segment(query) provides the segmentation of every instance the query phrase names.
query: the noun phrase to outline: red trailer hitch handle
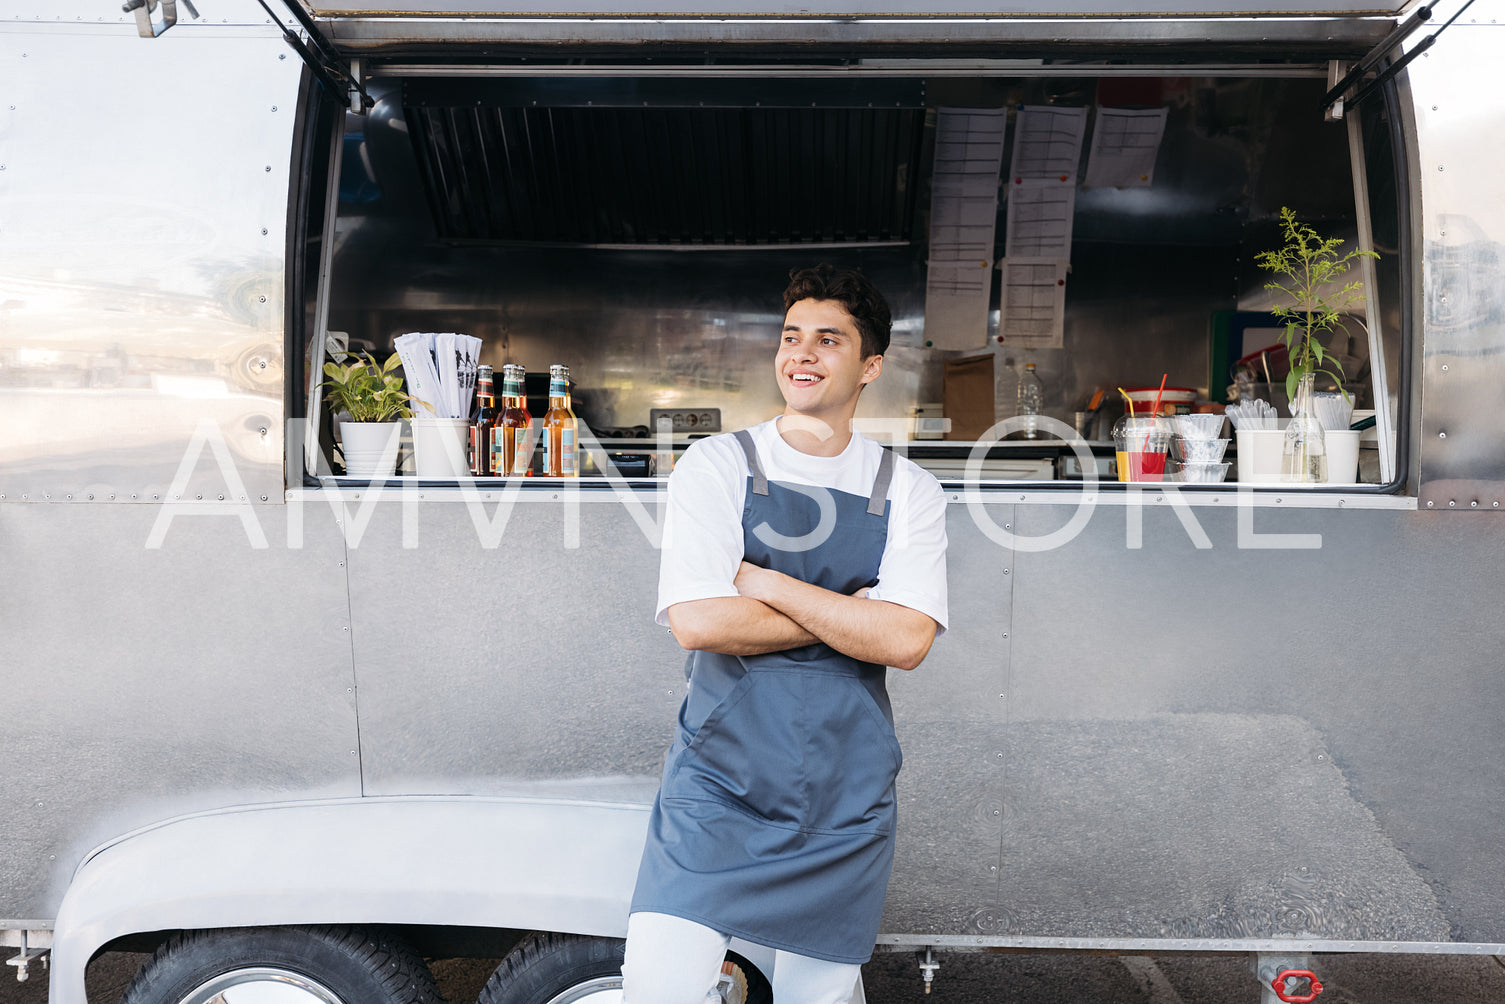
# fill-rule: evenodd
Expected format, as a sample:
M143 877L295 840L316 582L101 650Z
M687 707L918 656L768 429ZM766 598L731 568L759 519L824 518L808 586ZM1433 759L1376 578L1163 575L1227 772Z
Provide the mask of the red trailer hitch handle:
M1289 1004L1309 1004L1323 991L1323 987L1313 972L1306 970L1285 969L1278 973L1271 982L1271 986L1280 1000ZM1285 988L1287 979L1299 979L1304 978L1309 981L1309 993L1302 995L1296 995L1288 993Z

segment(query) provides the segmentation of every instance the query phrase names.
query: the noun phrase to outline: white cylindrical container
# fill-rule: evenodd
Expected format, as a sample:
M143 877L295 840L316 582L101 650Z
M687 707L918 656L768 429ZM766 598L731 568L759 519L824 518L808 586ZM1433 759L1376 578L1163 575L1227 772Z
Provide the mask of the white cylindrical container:
M469 420L415 416L412 420L415 473L419 478L445 480L471 476L468 454Z
M355 477L387 478L394 474L401 435L401 422L366 423L340 422L341 451L345 462L347 475Z
M1328 472L1328 483L1336 485L1350 485L1358 483L1357 475L1360 432L1349 430L1327 430L1324 435L1327 450Z
M1281 483L1281 470L1285 433L1283 429L1267 429L1263 430L1239 430L1235 432L1238 455L1238 481L1243 482L1268 483Z

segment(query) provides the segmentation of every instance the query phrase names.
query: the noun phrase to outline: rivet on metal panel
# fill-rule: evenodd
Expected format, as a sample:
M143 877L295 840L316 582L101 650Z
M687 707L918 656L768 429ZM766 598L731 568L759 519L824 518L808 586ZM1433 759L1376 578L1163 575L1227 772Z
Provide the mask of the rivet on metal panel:
M1444 432L1439 432L1438 437L1440 439L1445 439L1446 437L1446 433Z
M1012 525L1007 523L1003 525L1005 530L1010 530Z
M261 295L260 297L259 295L259 302L265 303L266 299L265 295Z
M1431 500L1426 503L1427 508L1431 508L1435 505L1434 504Z
M267 172L270 172L272 169L271 165L266 165L264 169L266 173Z
M277 112L278 110L277 106L272 106L271 109L272 112Z
M348 626L342 626L342 632L346 632L350 631Z
M1345 500L1339 499L1337 503L1339 507L1343 507L1345 504Z
M284 60L286 59L286 55L287 54L283 53L278 56L279 60Z
M1477 499L1470 502L1470 508L1477 508L1478 504Z
M1278 497L1274 500L1277 504L1283 501Z
M1009 575L1010 573L1010 569L1006 568L1002 570L1004 575Z
M1009 636L1007 632L1002 633L1002 638L1007 639Z
M87 494L87 500L92 501L94 500L94 496L93 494L89 494L88 496Z
M260 497L261 501L265 502L269 500L267 495L263 495Z
M197 495L195 496L196 500L202 501L203 497L202 495Z
M352 750L351 749L350 753L352 756L356 756L358 751Z
M1326 762L1326 754L1318 754L1316 758L1318 762Z
M1456 506L1456 501L1454 500L1449 500L1448 504L1450 508L1452 508Z
M1445 166L1440 164L1438 166L1438 171L1441 172L1445 170Z
M225 495L221 494L216 497L220 501L224 501L224 496Z
M994 809L992 813L995 816L1001 816L1001 809Z
M995 751L995 758L1001 760L1004 758L1004 753L1001 751Z
M268 235L268 229L264 227L262 228L261 229L261 234L264 236Z
M66 494L66 500L71 501L73 497L71 493Z
M355 692L353 687L349 687L348 689L347 687L347 693L351 693Z
M1441 366L1441 370L1444 372L1449 372L1449 367L1446 363Z
M1492 503L1492 507L1495 508L1499 508L1500 504L1499 500Z

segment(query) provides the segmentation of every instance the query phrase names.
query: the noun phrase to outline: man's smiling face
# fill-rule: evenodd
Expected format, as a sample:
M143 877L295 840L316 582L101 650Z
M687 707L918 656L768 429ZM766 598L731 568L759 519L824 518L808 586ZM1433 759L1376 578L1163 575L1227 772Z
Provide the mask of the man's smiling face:
M881 370L882 356L876 355L864 358L861 337L855 320L839 301L804 299L793 304L787 312L775 364L778 383L790 413L833 419L849 417L861 388L876 378Z

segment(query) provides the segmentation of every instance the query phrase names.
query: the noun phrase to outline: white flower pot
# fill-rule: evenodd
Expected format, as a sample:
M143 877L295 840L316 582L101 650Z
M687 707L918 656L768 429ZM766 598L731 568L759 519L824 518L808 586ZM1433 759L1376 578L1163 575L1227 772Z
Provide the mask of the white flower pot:
M401 435L402 422L395 422L371 423L341 422L340 427L342 453L344 457L347 475L355 477L382 478L394 476Z

